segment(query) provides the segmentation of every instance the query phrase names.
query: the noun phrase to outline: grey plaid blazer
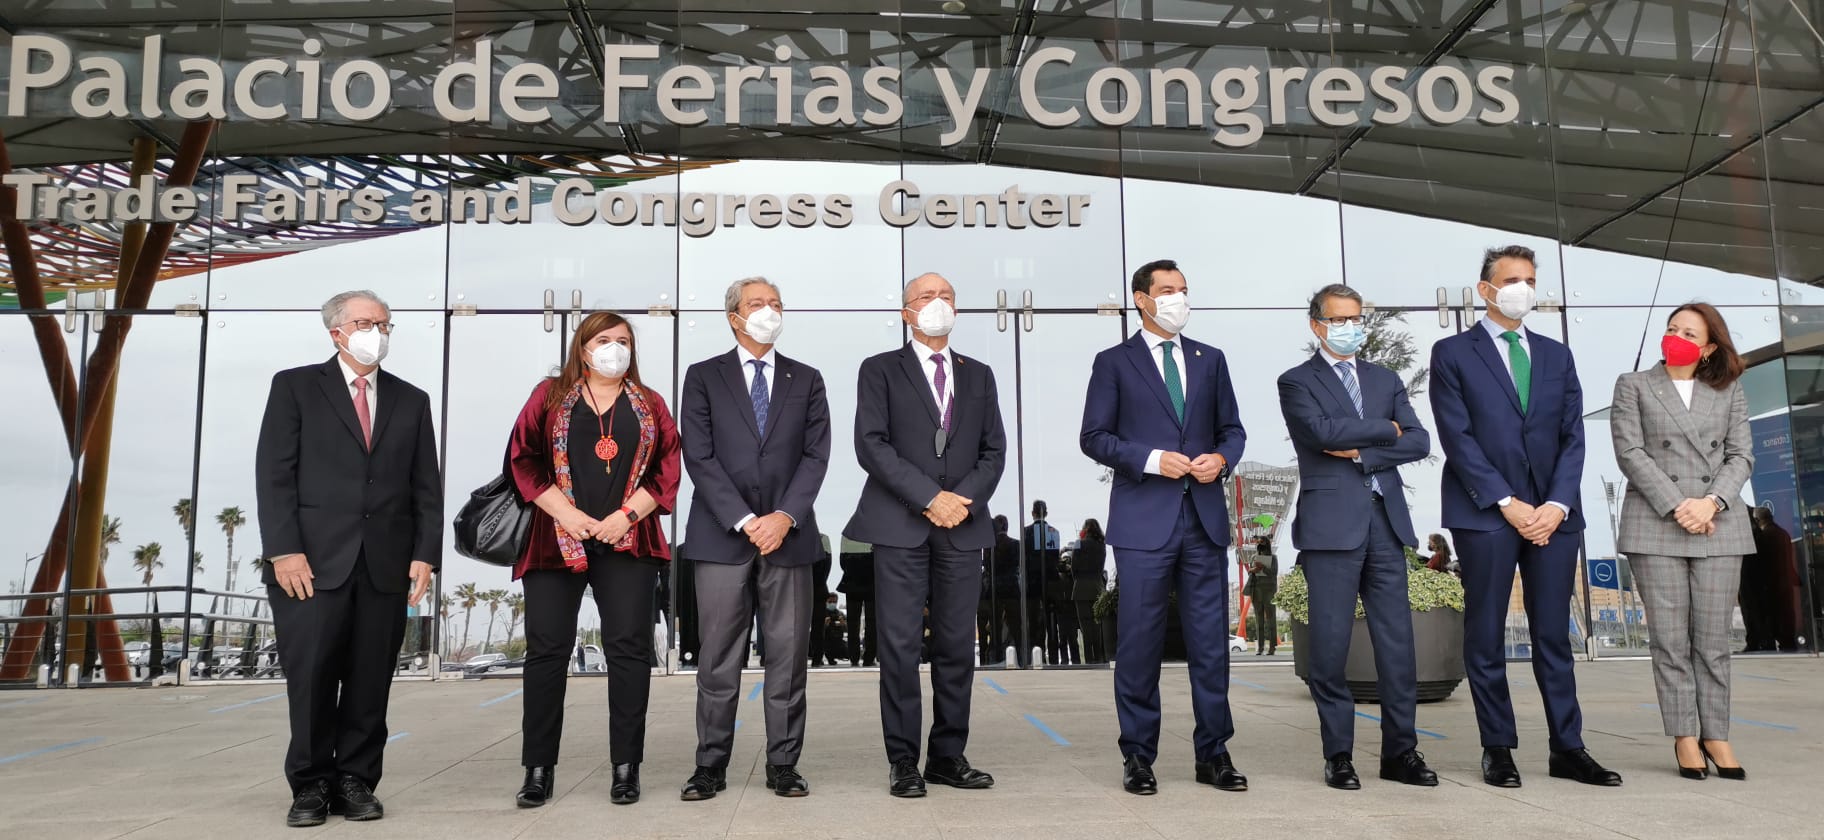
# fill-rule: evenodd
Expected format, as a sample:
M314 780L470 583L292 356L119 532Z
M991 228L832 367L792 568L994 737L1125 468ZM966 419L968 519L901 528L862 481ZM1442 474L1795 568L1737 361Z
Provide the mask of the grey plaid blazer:
M1755 549L1746 505L1739 496L1752 471L1753 454L1745 394L1739 381L1720 391L1700 381L1695 384L1691 405L1687 410L1663 364L1644 371L1625 374L1618 379L1614 393L1611 422L1614 451L1628 483L1621 514L1618 550L1624 554L1688 557L1746 555ZM1731 507L1717 515L1715 533L1707 536L1690 535L1670 515L1681 501L1713 494L1722 497Z

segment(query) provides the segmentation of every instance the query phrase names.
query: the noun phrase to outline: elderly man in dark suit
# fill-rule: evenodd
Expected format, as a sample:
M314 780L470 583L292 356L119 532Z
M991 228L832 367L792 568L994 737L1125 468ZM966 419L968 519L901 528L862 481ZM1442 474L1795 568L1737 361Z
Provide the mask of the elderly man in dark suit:
M1404 548L1417 545L1397 467L1426 458L1431 441L1410 404L1404 383L1392 371L1357 357L1366 341L1362 295L1345 285L1334 284L1321 289L1311 300L1308 317L1321 348L1310 360L1282 374L1278 381L1280 403L1298 458L1300 490L1292 534L1309 589L1308 687L1319 713L1326 785L1340 789L1360 789L1359 779L1352 763L1355 703L1344 677L1358 595L1364 607L1373 648L1382 709L1381 778L1413 785L1436 786L1437 777L1416 749L1416 670Z
M776 285L755 276L733 283L725 296L726 316L738 347L689 367L683 383L679 420L684 466L694 485L686 539L694 565L701 647L697 678L697 767L680 792L684 801L706 800L725 790L748 630L758 610L765 656L766 786L780 796L807 796L810 786L796 769L803 741L813 567L823 550L812 509L827 470L830 441L828 405L820 372L775 352L774 345L782 331L782 303Z
M924 273L906 286L902 316L914 333L907 346L865 359L859 370L855 444L858 459L868 478L844 536L874 545L879 614L880 700L885 747L890 764L889 793L901 797L924 796L927 782L968 789L990 788L993 777L972 767L963 754L968 740L976 610L981 586L983 554L995 541L987 506L1005 467L1005 436L993 371L985 364L952 351L948 338L955 321L955 290L943 276ZM933 716L924 774L918 768L922 708L918 664L928 602Z
M294 797L286 822L293 827L321 825L332 812L356 821L380 819L385 811L373 792L381 777L390 686L406 627L406 607L419 603L441 561L443 492L430 401L424 391L381 369L392 327L388 307L371 291L338 294L322 307L323 323L338 352L324 363L285 370L274 376L255 451L256 502L262 541L261 562L287 685L291 739L283 767Z

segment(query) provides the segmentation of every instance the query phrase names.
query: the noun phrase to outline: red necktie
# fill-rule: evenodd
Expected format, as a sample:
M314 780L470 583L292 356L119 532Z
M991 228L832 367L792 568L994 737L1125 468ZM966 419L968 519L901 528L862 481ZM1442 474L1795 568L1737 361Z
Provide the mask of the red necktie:
M371 449L372 422L367 397L368 382L365 377L357 376L354 381L355 392L354 399L354 407L362 432L364 440L364 446Z

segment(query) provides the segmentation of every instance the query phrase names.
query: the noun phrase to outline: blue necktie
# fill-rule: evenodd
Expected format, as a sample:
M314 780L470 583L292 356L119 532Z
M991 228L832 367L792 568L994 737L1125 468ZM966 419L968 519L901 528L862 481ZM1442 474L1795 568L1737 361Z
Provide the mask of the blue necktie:
M1355 375L1353 365L1347 362L1337 362L1335 366L1353 403L1358 416L1363 416L1363 402L1358 382ZM1371 474L1372 489L1377 494L1381 493L1381 488L1377 477Z
M770 398L764 373L766 362L759 360L750 360L749 364L754 366L754 374L750 391L750 396L759 434L764 437L766 431Z

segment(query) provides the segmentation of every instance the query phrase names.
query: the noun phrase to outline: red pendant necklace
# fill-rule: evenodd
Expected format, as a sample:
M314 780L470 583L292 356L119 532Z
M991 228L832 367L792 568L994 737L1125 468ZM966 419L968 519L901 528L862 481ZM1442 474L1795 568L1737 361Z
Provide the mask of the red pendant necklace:
M589 386L585 383L585 396L589 398L587 402L596 414L600 436L594 447L594 451L598 458L603 461L607 471L612 473L612 461L618 454L619 446L609 435L608 430L613 427L614 414L618 409L618 395L611 405L606 422L603 421L603 416L593 401L592 392Z

